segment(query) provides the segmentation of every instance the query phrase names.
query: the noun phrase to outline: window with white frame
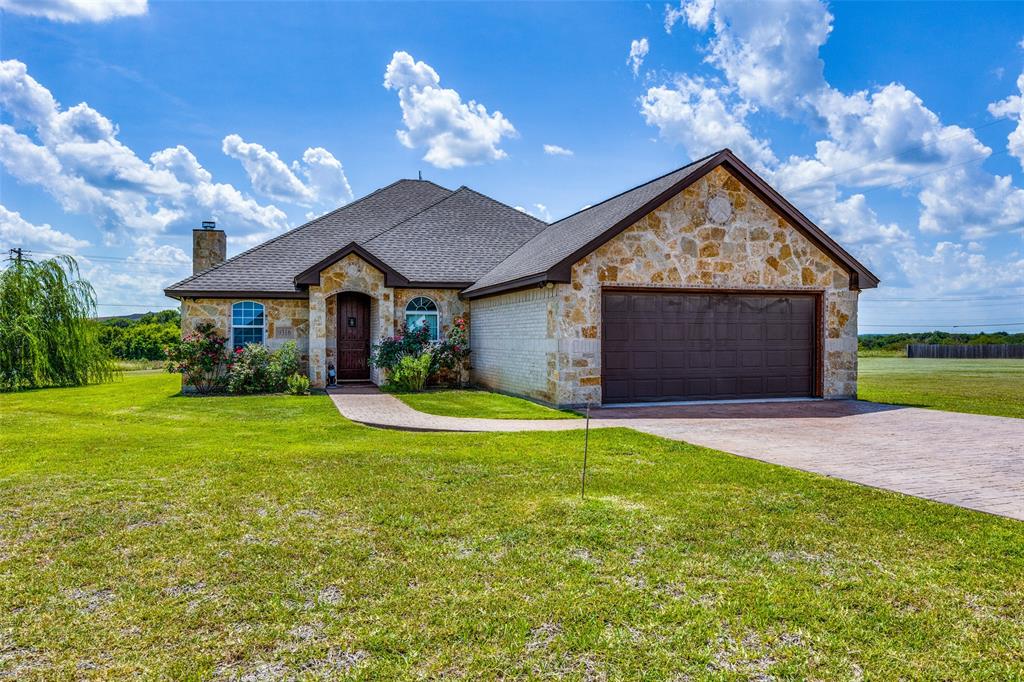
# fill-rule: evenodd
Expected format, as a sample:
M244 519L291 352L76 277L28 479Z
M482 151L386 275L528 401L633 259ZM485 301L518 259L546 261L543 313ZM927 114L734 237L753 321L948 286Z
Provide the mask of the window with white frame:
M412 299L406 306L405 319L407 327L411 330L421 326L426 326L430 331L430 341L439 341L439 331L438 310L435 302L426 297L419 296Z
M251 343L262 344L264 340L264 327L265 319L264 308L262 304L250 301L242 301L232 305L232 348L239 348Z

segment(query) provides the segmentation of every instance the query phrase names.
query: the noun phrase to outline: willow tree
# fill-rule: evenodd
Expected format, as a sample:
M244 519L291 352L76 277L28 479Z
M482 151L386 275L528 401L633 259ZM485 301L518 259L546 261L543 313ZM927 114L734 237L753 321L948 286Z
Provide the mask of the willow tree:
M20 256L10 258L0 275L0 390L17 390L22 388L48 386L76 386L111 379L112 363L108 353L99 341L98 326L94 319L96 312L96 297L92 286L80 276L77 262L69 255L37 262Z

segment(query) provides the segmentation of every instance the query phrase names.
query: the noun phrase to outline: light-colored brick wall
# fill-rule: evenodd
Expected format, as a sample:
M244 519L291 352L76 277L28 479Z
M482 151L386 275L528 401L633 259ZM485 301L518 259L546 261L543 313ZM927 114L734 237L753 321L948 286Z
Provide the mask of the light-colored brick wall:
M471 379L475 384L502 392L516 394L551 403L556 402L557 376L553 363L559 344L555 336L555 319L558 303L554 287L531 289L472 301L470 319Z

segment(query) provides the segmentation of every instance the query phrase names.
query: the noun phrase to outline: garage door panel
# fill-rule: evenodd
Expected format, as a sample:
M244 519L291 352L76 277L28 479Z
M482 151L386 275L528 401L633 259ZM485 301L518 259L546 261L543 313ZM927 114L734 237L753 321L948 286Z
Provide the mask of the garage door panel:
M605 292L603 304L602 357L604 397L606 402L806 396L813 394L814 376L816 302L812 295L732 294L712 294L681 292Z

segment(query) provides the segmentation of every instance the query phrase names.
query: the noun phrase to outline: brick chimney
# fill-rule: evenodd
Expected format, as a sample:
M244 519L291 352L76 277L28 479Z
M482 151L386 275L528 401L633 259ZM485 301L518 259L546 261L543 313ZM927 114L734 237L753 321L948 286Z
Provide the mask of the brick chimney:
M201 228L193 230L193 274L212 267L225 261L226 257L226 235L224 231L217 229L214 221L203 221Z

